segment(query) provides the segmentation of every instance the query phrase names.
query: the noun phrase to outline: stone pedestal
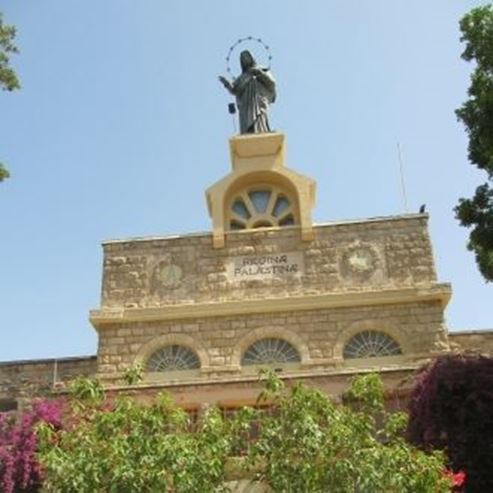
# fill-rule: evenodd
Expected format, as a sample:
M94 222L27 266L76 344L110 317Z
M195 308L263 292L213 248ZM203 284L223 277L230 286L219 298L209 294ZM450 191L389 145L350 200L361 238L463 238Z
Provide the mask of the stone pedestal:
M232 172L206 190L206 195L209 212L213 222L213 244L215 248L222 248L225 243L225 233L231 230L228 220L228 211L235 193L239 193L242 189L251 188L257 185L277 187L285 191L292 198L295 211L295 219L293 226L299 228L302 240L309 241L313 240L313 234L311 214L315 201L316 185L314 180L299 174L285 167L285 136L281 133L258 134L235 136L229 140Z

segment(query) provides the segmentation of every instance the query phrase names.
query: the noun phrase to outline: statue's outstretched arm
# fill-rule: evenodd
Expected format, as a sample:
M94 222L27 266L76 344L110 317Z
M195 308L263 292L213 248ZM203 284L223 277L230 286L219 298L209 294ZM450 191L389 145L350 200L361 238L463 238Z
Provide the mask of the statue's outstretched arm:
M223 85L230 93L234 95L235 93L233 86L230 81L226 78L222 76L219 76L219 80Z

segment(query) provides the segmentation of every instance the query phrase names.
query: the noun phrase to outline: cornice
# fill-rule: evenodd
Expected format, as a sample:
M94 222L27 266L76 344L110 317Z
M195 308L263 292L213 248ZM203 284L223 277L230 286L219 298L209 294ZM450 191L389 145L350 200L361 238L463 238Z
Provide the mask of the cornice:
M195 378L185 378L177 380L167 380L144 381L130 386L117 383L121 379L121 375L117 374L112 378L105 377L105 375L100 375L106 391L125 391L168 388L195 386L203 386L250 383L260 383L259 374L219 376L203 378L199 377ZM373 373L377 372L381 374L391 375L395 373L409 372L413 372L422 367L422 362L404 361L400 363L387 366L383 365L367 367L336 367L328 369L308 370L301 370L276 374L282 380L295 380L324 378L329 379L335 379L343 377Z
M99 331L114 324L189 319L282 312L367 306L396 304L422 302L440 302L443 308L448 304L452 291L449 283L438 283L430 286L412 287L368 291L291 296L286 297L227 301L220 302L195 303L145 308L106 308L91 311L89 319L93 326Z

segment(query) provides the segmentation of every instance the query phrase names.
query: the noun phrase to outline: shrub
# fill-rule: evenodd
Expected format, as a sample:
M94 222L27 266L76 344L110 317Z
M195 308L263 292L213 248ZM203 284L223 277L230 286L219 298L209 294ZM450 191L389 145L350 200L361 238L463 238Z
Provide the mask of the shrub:
M412 392L409 411L410 416L407 435L412 443L426 450L436 449L445 451L450 462L450 467L455 471L465 471L467 478L464 490L469 493L482 493L493 490L493 359L477 355L448 355L439 358L433 363L422 371Z
M55 429L59 429L61 425L61 414L62 406L60 401L37 400L33 402L30 408L21 414L11 413L0 413L0 492L7 493L34 492L39 490L42 480L41 469L36 457L38 442L36 434L36 426L40 423L47 423Z

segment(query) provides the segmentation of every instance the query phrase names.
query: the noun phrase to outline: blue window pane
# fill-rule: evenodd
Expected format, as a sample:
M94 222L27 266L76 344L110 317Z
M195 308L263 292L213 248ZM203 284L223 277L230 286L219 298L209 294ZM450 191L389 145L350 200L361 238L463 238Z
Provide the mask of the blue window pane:
M249 219L250 218L250 214L244 203L242 199L237 199L233 204L232 209L237 215L245 219Z
M292 215L290 214L284 218L279 222L279 226L284 226L293 225L294 223L294 219Z
M277 217L281 216L283 212L287 210L289 208L290 204L287 198L282 196L279 196L276 201L273 211L273 217Z
M271 193L270 191L253 191L248 194L251 201L255 208L258 213L265 213L268 205Z

